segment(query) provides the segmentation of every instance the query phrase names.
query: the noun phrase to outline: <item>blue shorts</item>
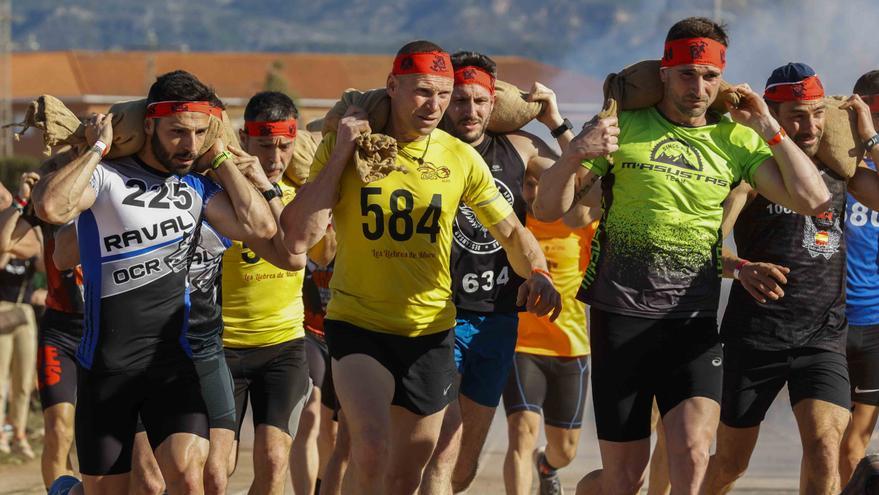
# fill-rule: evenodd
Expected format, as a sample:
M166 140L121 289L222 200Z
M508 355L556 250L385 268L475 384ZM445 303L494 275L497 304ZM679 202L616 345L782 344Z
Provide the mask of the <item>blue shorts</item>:
M513 361L518 332L518 313L482 313L458 310L456 321L454 355L457 368L461 376L460 393L479 404L488 407L498 407Z

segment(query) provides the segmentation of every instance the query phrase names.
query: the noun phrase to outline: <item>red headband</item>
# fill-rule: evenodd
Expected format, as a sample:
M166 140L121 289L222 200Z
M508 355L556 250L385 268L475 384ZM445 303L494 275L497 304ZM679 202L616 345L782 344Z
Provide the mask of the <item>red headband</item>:
M769 85L765 88L764 95L764 99L774 102L782 102L819 99L824 97L824 89L818 77L814 75L797 82L787 83L778 83Z
M861 98L869 105L871 113L879 113L879 94L873 94L869 95L865 95Z
M461 85L476 84L484 87L493 95L495 91L495 78L485 70L479 67L473 66L466 66L454 71L454 83L456 86Z
M297 123L294 118L289 120L275 121L270 122L264 121L245 121L245 130L247 135L256 137L279 136L287 136L295 139L297 132Z
M173 114L187 112L196 112L206 114L222 120L222 109L213 105L207 101L162 101L149 104L147 108L146 118L159 118L168 116Z
M709 65L716 67L723 70L726 62L725 59L726 47L721 43L715 40L708 38L686 38L682 39L672 40L665 43L664 54L661 61L661 67L671 67L688 64Z
M433 75L450 78L454 78L450 55L446 52L436 51L434 52L427 52L399 55L395 58L392 73L394 75L424 74Z

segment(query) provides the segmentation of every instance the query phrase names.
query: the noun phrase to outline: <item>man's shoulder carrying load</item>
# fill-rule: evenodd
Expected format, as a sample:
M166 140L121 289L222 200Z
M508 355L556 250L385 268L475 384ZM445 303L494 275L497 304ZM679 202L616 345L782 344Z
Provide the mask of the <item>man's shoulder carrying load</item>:
M864 155L864 148L858 137L855 111L838 108L846 98L833 96L825 98L826 104L824 135L820 144L817 157L823 164L841 176L848 178L852 177L858 164ZM607 76L604 83L604 93L605 101L610 98L615 99L618 103L620 110L633 110L650 107L659 103L663 97L664 89L659 73L661 63L657 60L646 60L631 65L616 73L612 73ZM717 100L711 105L711 110L720 113L727 113L726 102L730 102L734 106L738 106L739 98L726 81L722 81Z
M311 165L318 146L318 144L310 132L304 132L300 131L295 138L293 148L293 154L289 163L284 175L299 187L306 182L309 176Z
M43 131L43 140L46 147L46 155L50 154L52 147L63 145L78 147L84 146L86 142L84 126L72 111L67 108L61 100L50 95L41 95L29 105L23 122L5 125L23 127L16 135L18 137L30 127ZM117 158L135 154L141 149L145 142L143 123L146 113L146 99L139 99L130 101L119 102L111 106L107 113L113 113L113 142L107 158ZM205 153L219 136L227 144L238 145L237 135L231 127L231 123L227 113L222 111L222 122L212 117L200 154Z
M390 99L384 87L365 91L350 89L345 91L339 101L329 110L324 118L310 122L306 127L310 132L319 130L324 134L337 131L339 122L351 105L365 110L373 134L369 138L358 140L355 156L355 166L363 182L370 182L383 178L393 171L406 170L394 164L397 151L396 141L391 137L380 133L386 127L390 113ZM539 115L543 108L541 103L529 102L524 98L526 94L513 85L500 81L495 81L496 99L488 127L489 131L501 133L513 132L520 129Z
M827 96L825 100L825 120L824 133L816 156L820 162L844 178L849 178L853 177L858 165L862 161L865 154L864 144L858 136L857 117L853 109L844 109L840 107L848 98L840 96Z

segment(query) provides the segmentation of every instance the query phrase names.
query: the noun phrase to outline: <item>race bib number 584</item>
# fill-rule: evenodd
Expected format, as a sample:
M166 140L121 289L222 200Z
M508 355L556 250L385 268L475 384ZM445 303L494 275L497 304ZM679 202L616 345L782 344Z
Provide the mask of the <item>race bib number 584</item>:
M362 230L365 237L370 240L377 240L383 237L386 232L394 241L405 241L411 239L414 234L423 234L429 236L430 242L435 243L440 230L439 221L442 210L442 194L433 194L430 203L424 208L417 221L413 218L413 214L416 210L412 193L404 189L396 189L390 193L388 209L390 213L386 216L386 210L381 202L382 187L362 187L361 192L361 215L366 218L362 224Z

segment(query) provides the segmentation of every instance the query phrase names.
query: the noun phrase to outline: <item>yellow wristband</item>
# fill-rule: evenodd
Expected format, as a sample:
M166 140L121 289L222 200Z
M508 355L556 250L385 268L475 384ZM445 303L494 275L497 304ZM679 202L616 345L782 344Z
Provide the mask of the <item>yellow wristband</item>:
M211 168L215 170L225 161L233 156L231 152L224 150L219 153L211 162Z

